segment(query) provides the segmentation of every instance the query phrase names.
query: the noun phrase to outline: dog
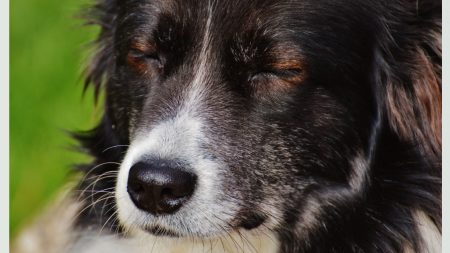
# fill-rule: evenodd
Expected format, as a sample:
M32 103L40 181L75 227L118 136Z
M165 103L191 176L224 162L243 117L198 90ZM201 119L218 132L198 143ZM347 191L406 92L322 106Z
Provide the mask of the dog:
M16 252L153 252L157 253L190 252L257 252L261 253L364 252L440 253L441 241L441 3L437 1L296 0L254 1L224 0L195 1L191 0L98 0L88 12L88 22L100 26L97 50L86 73L86 85L95 89L96 97L104 93L104 115L94 130L73 134L94 160L91 164L77 166L82 175L80 181L18 239Z

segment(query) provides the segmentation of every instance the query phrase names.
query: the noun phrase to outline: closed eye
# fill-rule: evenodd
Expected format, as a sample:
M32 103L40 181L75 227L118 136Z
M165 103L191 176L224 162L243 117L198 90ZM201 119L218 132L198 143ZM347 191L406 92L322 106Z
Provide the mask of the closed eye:
M127 57L127 61L129 65L130 66L137 71L142 74L148 73L155 70L159 72L163 69L163 64L161 59L157 53L155 51L135 49L130 49L128 52Z
M272 76L284 79L289 78L303 74L302 73L302 69L293 68L291 69L270 69L262 71L256 74L259 74L272 75Z
M136 49L130 49L130 50L128 53L128 57L131 58L142 60L151 59L160 60L157 54L155 53L151 53Z
M303 80L303 78L304 74L302 69L300 68L268 68L253 74L250 79L252 81L259 80L262 78L266 79L267 78L274 78L278 79L295 84Z

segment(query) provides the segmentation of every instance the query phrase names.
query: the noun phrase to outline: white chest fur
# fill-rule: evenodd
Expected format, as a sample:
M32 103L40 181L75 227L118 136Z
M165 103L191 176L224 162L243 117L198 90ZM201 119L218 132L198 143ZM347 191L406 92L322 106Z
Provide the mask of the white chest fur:
M94 236L86 236L74 245L70 251L74 253L96 253L100 252L119 253L125 252L134 253L202 253L206 252L211 253L273 253L277 252L279 243L275 237L271 233L258 234L254 234L246 232L239 233L234 233L220 238L210 239L180 238L174 238L158 237L146 235L137 235L132 238L125 239L110 235Z

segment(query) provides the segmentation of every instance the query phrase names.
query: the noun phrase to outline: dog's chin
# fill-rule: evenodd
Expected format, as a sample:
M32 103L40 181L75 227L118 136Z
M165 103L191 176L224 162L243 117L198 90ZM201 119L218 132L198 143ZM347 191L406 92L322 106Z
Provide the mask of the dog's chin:
M213 238L222 236L231 232L236 231L243 229L248 230L254 230L258 228L263 224L266 219L262 216L257 214L253 214L248 217L244 220L236 222L239 224L235 227L231 227L227 230L225 230L218 232L209 232L203 231L205 232L191 233L187 233L179 231L159 225L153 225L144 227L140 229L149 234L154 236L163 237L177 238L188 237Z
M136 228L140 231L139 234L143 235L147 234L148 235L159 237L174 238L212 238L219 237L230 232L231 231L196 231L195 233L182 231L179 231L159 225L150 225L152 226L138 227L134 227L134 232L138 232L135 230ZM232 231L234 230L230 229Z

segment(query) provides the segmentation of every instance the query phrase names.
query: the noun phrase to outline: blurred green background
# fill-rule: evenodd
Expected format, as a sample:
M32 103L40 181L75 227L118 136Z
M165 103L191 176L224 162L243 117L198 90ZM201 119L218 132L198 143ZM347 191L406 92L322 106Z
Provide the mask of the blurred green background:
M90 159L67 148L75 143L62 130L85 130L94 126L100 114L98 107L94 113L92 92L88 92L83 98L82 94L83 82L81 74L88 58L88 52L93 50L89 45L99 30L95 27L83 26L83 20L78 17L82 9L88 7L90 0L12 0L10 4L10 146L10 233L12 238L55 196L70 176L70 165Z

